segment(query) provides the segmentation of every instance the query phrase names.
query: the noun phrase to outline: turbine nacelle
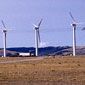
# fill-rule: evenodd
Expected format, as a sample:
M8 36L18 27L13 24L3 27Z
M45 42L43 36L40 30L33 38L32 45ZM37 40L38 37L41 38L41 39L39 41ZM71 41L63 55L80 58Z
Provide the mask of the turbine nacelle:
M74 23L72 24L71 25L71 26L76 27L78 25Z
M39 27L37 25L33 24L33 25L35 28L35 30L39 29Z
M35 30L39 30L39 27L35 27Z
M0 31L4 32L8 32L7 31L6 29L0 29Z

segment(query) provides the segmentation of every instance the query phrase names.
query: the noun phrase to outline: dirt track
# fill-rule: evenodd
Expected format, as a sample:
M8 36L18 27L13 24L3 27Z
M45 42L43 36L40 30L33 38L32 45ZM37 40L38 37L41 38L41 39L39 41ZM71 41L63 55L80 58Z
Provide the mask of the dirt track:
M15 59L16 60L12 60L0 61L0 64L4 64L15 63L28 61L34 61L44 59L44 57L38 57L34 58L25 58L27 59L22 58L17 60Z

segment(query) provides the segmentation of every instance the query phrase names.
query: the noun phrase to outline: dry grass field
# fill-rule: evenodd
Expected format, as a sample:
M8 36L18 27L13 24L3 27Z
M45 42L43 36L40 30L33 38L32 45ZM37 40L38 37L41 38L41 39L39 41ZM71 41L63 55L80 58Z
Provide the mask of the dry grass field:
M42 59L31 58L8 58L9 57L5 58L0 58L0 85L85 85L85 57L83 56L77 57L79 56L73 57L71 57L67 56L69 57L64 56L66 57L59 56L61 57L57 56L59 57L44 57L44 59L40 58ZM22 62L15 62L11 63L7 61L16 61L17 59L17 61L22 60ZM24 61L24 59L26 60Z

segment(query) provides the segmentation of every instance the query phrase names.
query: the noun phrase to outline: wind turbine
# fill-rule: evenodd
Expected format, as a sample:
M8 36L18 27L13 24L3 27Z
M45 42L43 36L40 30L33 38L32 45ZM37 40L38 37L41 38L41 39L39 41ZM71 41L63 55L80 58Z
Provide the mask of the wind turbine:
M71 12L69 12L71 19L72 17L73 23L71 24L73 27L73 56L76 56L76 28L77 24L73 16L72 16Z
M2 57L6 57L6 41L7 31L9 30L7 30L3 20L1 20L3 27L3 29L1 29L3 33L3 40L4 52L4 56Z
M40 36L40 31L39 33L40 26L42 22L42 18L39 23L37 24L39 25L34 25L35 29L34 27L35 31L35 55L38 56L38 50L40 41L41 43Z

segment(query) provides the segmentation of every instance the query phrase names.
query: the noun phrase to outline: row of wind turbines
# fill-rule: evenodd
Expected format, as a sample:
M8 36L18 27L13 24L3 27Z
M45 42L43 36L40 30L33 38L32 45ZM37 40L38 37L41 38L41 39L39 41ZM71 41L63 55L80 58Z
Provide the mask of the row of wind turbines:
M40 30L39 32L40 26L41 24L43 19L41 19L38 24L38 25L33 24L35 31L35 55L38 56L39 54L39 50L38 52L39 46L40 42L41 44L40 34ZM77 24L80 24L78 23L77 23L73 16L71 12L69 12L69 14L73 21L71 25L72 25L73 29L73 56L76 56L76 30ZM12 30L13 29L6 29L6 27L2 19L1 23L2 21L3 28L1 29L3 33L3 40L4 52L4 56L2 57L6 57L6 40L7 32L8 30Z
M40 38L40 34L39 29L42 22L42 18L39 23L38 24L38 25L33 24L35 31L35 55L38 56L38 51L40 41L41 42ZM4 28L0 29L3 33L3 43L4 51L3 49L4 52L3 57L6 57L6 43L7 31L9 30L13 30L11 29L7 29L3 20L1 20L1 22L3 26L3 27Z

